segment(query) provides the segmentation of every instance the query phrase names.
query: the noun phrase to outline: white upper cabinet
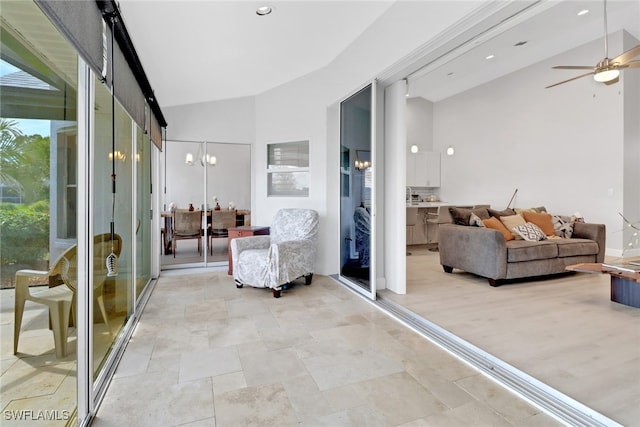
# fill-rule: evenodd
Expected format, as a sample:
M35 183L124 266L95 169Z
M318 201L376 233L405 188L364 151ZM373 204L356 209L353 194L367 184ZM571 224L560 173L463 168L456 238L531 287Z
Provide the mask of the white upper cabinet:
M407 154L407 186L420 187L440 187L440 153L434 152L426 152L410 153Z

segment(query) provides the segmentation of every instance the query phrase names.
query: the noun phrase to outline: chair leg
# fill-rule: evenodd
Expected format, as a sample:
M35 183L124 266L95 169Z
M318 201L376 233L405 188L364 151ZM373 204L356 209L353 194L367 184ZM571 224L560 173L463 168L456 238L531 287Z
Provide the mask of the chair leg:
M176 239L174 235L174 238L172 240L172 250L173 256L175 259L176 255Z
M108 332L111 333L111 331L108 323L108 319L104 303L104 299L102 293L102 288L99 295L96 298L103 320Z
M51 304L49 307L50 320L51 320L54 337L55 349L57 358L64 358L66 354L67 336L70 310L71 308L71 301L64 300L66 301L59 301L55 304Z
M18 291L18 287L16 287L15 303L14 310L14 354L18 354L17 353L19 338L23 316L25 304L26 301L23 295Z

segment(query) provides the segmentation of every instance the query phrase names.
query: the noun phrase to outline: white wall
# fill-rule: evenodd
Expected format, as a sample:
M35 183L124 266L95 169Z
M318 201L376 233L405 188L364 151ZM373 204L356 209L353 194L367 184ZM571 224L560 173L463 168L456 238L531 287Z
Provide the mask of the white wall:
M407 100L406 122L407 144L407 149L413 145L417 145L420 151L433 151L433 103L421 97L414 97Z
M319 251L316 270L322 274L333 274L338 272L339 264L339 142L335 123L328 121L336 118L335 104L363 87L388 67L405 57L478 6L479 2L458 2L455 8L445 2L397 2L354 43L325 68L262 94L256 97L256 143L254 153L255 162L254 166L256 198L254 222L268 224L277 210L283 207L310 207L317 210L321 216ZM266 196L266 171L264 162L258 159L266 159L266 144L273 142L306 139L310 139L311 177L310 194L308 198L270 198ZM400 24L403 31L397 31Z
M442 155L442 185L440 195L443 200L457 203L486 202L497 208L505 208L516 187L519 191L512 206L522 208L544 205L550 213L569 214L580 212L589 222L606 223L608 252L615 255L620 251L622 234L618 212L622 212L624 183L623 171L625 119L622 102L633 97L637 106L638 93L625 92L622 84L611 86L596 84L590 76L549 89L543 87L577 74L550 69L555 64L589 64L601 55L601 39L596 41L435 104L434 109L434 149L443 153L450 144L455 148L455 156ZM622 52L620 32L609 39L611 52Z
M162 108L168 124L167 130L167 140L173 140L222 142L253 143L255 136L255 100L252 96L221 101L217 101Z

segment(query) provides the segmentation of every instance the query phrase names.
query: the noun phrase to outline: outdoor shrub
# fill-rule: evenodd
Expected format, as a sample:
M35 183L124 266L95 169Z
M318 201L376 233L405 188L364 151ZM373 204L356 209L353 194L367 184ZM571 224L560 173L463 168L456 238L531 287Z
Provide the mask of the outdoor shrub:
M27 264L47 259L49 252L49 206L47 201L42 201L29 205L18 205L6 203L0 204L0 236L1 240L0 253L0 265L5 265L13 263L20 264Z

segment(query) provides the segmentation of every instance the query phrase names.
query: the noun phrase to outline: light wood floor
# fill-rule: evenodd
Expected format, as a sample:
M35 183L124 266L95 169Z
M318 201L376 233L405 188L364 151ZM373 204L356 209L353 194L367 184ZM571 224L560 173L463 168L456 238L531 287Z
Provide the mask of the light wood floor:
M493 289L485 279L457 270L452 274L444 273L439 263L439 255L423 246L410 246L411 256L407 256L407 295L398 295L384 291L384 296L401 304L405 307L565 394L626 426L640 425L640 310L610 301L610 280L608 275L579 273L504 285Z

